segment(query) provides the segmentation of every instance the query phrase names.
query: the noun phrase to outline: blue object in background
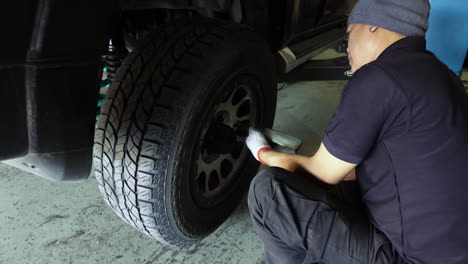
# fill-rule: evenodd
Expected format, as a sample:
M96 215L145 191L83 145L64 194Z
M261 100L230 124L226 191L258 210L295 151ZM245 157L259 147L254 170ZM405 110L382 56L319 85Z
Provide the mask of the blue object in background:
M432 52L453 71L458 75L461 75L461 72L468 49L468 0L430 0L431 7L429 17L429 26L426 34L427 46L427 50Z

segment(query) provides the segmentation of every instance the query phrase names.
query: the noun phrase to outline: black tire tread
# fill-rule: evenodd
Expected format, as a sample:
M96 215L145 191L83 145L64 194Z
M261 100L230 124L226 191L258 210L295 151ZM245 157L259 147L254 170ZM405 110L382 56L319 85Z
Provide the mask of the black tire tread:
M190 92L187 88L179 85L171 77L174 73L190 75L192 70L182 66L197 60L202 60L204 56L202 51L214 46L217 41L221 41L234 30L251 30L247 28L202 19L196 23L187 24L182 22L166 27L148 37L135 52L129 54L118 71L110 88L106 99L101 109L101 115L97 124L94 149L95 173L101 191L107 204L125 221L147 235L164 243L179 246L191 244L192 242L181 239L171 229L166 216L161 213L164 209L164 202L153 197L165 197L157 193L164 192L165 180L164 176L167 165L167 159L174 132L178 125L177 115L182 112L183 105L174 104L182 97L187 96ZM140 82L148 73L158 77L148 84ZM150 97L158 100L144 100Z

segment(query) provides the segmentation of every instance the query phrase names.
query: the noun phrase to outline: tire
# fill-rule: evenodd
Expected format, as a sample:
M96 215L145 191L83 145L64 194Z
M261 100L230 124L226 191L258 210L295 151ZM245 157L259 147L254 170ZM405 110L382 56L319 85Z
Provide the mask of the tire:
M163 28L151 34L130 54L126 57L116 75L101 109L101 115L97 123L94 152L95 174L106 203L125 221L150 237L169 245L184 246L192 244L206 237L225 221L241 200L259 165L244 145L245 129L249 126L272 127L277 97L273 55L266 42L253 31L243 26L199 18L180 22Z

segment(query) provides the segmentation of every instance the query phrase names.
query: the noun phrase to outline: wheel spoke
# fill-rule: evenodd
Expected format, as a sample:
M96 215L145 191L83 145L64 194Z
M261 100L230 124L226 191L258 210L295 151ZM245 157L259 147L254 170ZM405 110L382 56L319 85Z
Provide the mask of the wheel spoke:
M228 100L228 102L222 103L219 105L217 111L218 113L221 112L235 113L237 110L236 106L232 105Z
M247 101L250 101L251 100L249 95L246 95L245 97L241 99L242 100L237 103L238 104L233 105L237 108L239 108L242 104L243 103Z
M217 109L217 114L214 115L216 116L219 112L224 112L228 114L229 116L228 120L224 123L229 125L230 126L234 126L236 123L235 119L238 119L238 114L239 110L243 105L245 103L252 100L251 99L249 92L244 87L240 87L232 92L228 99L221 103L219 105ZM238 95L240 94L241 96Z
M216 189L222 188L224 185L228 184L230 177L229 177L239 166L238 162L233 158L231 154L221 154L217 159L212 162L208 164L201 158L199 159L198 166L198 174L196 180L199 180L200 175L205 174L204 188L206 193L212 193L216 191ZM216 188L210 188L210 181L213 181L212 177L216 177L218 185ZM231 167L228 172L223 171L222 166L223 162L230 164Z
M197 177L199 177L199 175L203 172L207 173L208 166L203 159L201 155L199 155L198 162L198 173Z
M241 117L237 118L237 122L242 122L246 121L250 119L250 115L248 115Z

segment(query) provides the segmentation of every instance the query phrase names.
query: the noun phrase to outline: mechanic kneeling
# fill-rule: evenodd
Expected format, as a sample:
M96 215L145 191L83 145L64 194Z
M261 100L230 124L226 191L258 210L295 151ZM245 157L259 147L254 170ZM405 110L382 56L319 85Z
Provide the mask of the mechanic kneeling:
M252 182L248 198L250 212L258 234L263 242L268 263L316 263L322 261L328 264L362 263L468 264L468 173L465 168L468 161L468 100L460 80L431 53L425 50L425 34L429 9L428 1L421 0L360 0L355 7L348 20L349 44L349 61L354 75L343 91L341 102L331 121L318 151L311 157L276 152L269 147L265 138L258 130L250 129L247 145L257 159L270 166L259 173Z

